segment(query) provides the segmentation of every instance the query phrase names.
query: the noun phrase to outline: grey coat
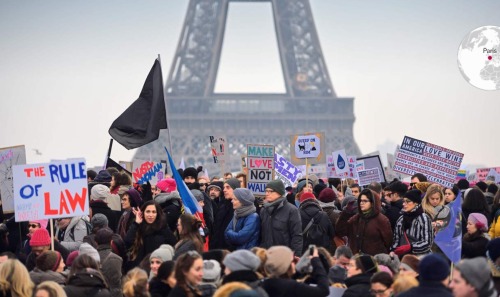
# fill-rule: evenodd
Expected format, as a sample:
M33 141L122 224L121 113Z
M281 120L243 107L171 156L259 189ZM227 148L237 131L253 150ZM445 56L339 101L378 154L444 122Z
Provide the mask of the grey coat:
M119 297L123 296L122 291L122 265L123 261L121 257L113 253L109 244L105 244L103 245L99 245L97 249L101 260L101 271L105 278L109 287L110 292L112 297Z
M51 270L45 271L43 271L36 267L34 270L29 273L31 280L35 283L33 284L38 285L41 283L45 281L53 281L57 283L62 286L64 286L66 282L66 277L62 274L58 272L55 272Z
M78 250L80 246L83 242L83 238L88 235L87 230L87 224L82 220L91 221L87 216L77 216L72 218L69 224L66 228L66 231L64 235L64 239L59 243L64 247L70 252ZM56 227L55 235L59 233L59 227ZM70 235L71 231L75 227L73 236Z
M291 204L282 196L282 201L275 207L263 207L260 212L261 226L261 246L264 248L270 248L271 246L280 245L288 246L294 253L298 257L302 256L302 247L303 243L302 234L302 224L300 214L298 208Z

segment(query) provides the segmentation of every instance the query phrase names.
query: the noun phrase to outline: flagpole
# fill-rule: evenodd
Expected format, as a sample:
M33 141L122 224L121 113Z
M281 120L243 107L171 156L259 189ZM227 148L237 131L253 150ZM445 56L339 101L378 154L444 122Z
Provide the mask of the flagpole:
M169 143L169 148L172 155L173 153L172 147L172 143L171 136L169 130L170 130L170 126L168 122L169 117L168 114L167 102L167 98L165 90L165 85L163 79L163 74L162 77L162 83L163 89L162 87L165 106L166 117L167 127L167 131ZM161 68L161 57L159 53L158 56L158 60L160 64L160 70ZM172 168L171 170L173 170Z

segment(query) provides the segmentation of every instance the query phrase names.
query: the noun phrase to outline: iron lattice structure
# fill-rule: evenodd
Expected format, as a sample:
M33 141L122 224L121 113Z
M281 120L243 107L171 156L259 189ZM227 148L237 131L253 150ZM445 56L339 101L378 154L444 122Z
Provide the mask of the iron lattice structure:
M275 27L286 92L282 94L216 94L214 90L221 53L229 5L233 0L190 0L187 13L172 66L170 70L165 90L173 155L177 165L184 156L186 166L194 166L203 165L212 174L221 172L217 164L213 164L208 135L225 135L228 141L231 160L225 171L239 171L241 167L240 156L246 153L246 143L275 144L277 153L290 157L290 135L306 132L325 132L327 153L337 149L345 148L348 154L359 155L359 149L353 138L353 124L355 120L353 109L354 98L339 98L334 91L322 53L309 2L308 0L287 0L249 1L243 2L271 2ZM166 159L164 147L168 142L168 135L162 132L158 140L138 149L134 158L141 159Z

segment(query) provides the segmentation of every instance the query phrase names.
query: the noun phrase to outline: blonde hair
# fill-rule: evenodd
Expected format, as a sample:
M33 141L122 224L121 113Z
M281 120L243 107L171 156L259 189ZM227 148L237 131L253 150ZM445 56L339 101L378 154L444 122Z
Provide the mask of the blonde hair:
M435 211L433 206L431 205L429 200L431 196L437 193L441 196L440 197L439 205L444 205L444 196L443 192L441 188L438 184L433 184L428 187L425 195L423 199L422 200L422 207L425 212L433 219L435 215Z
M35 293L41 290L44 290L48 292L49 296L50 297L67 297L66 293L62 287L57 283L53 281L45 281L41 283L36 287Z
M239 282L231 282L222 286L214 293L213 297L229 297L233 292L241 290L253 290L249 286L243 283Z
M148 275L143 269L139 268L134 268L127 273L123 280L123 289L122 291L125 297L132 297L136 296L141 297L149 297L150 295L148 291Z
M415 277L407 275L398 275L395 279L393 284L392 287L394 295L395 296L401 293L405 292L414 287L417 287L419 284L418 280Z
M24 265L18 260L14 259L9 259L0 265L0 293L3 293L3 296L10 292L11 297L31 297L34 289L34 284L31 279L28 271Z

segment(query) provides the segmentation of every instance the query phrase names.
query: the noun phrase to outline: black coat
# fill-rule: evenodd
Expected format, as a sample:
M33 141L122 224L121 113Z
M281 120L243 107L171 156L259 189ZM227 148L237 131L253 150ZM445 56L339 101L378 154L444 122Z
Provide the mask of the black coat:
M481 233L476 232L476 233L472 235L467 233L464 236L462 240L462 258L486 257L486 251L487 251L486 247L490 240Z
M172 289L168 284L160 280L156 277L155 277L150 281L149 286L149 291L151 295L151 297L167 297Z
M399 200L394 202L390 202L390 203L385 205L384 209L385 213L384 213L387 218L389 219L391 226L392 229L394 230L397 221L401 215L401 212L403 205L402 206L403 199L399 199Z
M421 296L430 297L452 297L453 295L448 288L446 288L443 284L439 282L421 281L418 287L411 288L411 289L398 295L398 297L423 297Z
M54 241L54 250L59 252L60 253L62 258L66 261L66 260L69 255L69 251L57 241ZM32 271L36 266L36 256L32 251L28 256L25 264L28 271Z
M168 296L169 297L187 297L187 295L183 288L179 287L180 286L175 286L170 292ZM192 291L194 297L201 297L201 295L194 291Z
M345 280L345 283L348 288L347 289L341 297L371 297L370 288L371 288L370 279L372 274L363 273L350 277Z
M118 218L113 210L111 210L107 204L107 203L102 200L91 200L89 204L90 209L91 208L92 212L92 216L99 213L104 215L107 217L108 221L108 227L112 229L113 231L116 230L118 222Z
M225 199L222 195L217 202L212 199L212 203L214 214L213 232L211 233L209 241L209 249L224 249L233 250L234 248L229 244L225 240L225 231L228 225L233 218L234 212L231 200Z
M302 202L299 209L302 223L302 230L303 232L313 217L315 220L315 224L317 223L324 230L323 239L323 244L318 244L320 246L325 248L330 251L333 250L333 239L335 235L334 228L328 216L322 209L316 199L310 199ZM302 251L306 251L306 250L310 244L316 244L308 241L304 234L303 241L303 247Z
M67 296L76 297L110 297L111 295L110 291L108 290L104 280L101 274L96 271L91 269L87 269L87 271L78 273L74 275L69 278L68 283L64 288Z

